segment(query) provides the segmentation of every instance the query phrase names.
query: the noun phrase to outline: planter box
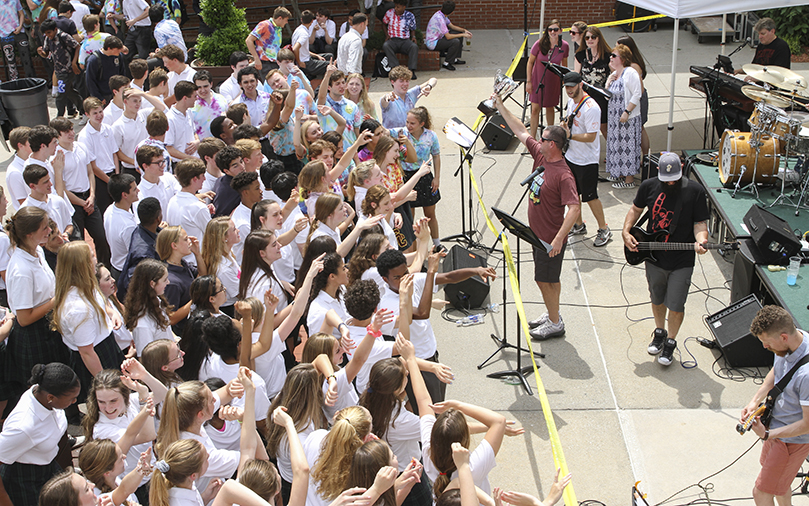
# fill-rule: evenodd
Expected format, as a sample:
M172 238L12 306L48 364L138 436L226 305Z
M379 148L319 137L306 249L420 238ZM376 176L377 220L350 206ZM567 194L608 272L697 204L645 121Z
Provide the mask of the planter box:
M436 51L425 49L419 49L417 66L416 71L438 71L440 68L440 55L438 51ZM363 70L366 72L373 72L373 69L377 53L382 52L381 50L373 50L369 52L368 56L363 65ZM396 53L400 63L406 65L408 59L407 55Z
M203 70L207 70L211 74L213 81L212 85L215 87L222 83L230 77L233 71L229 65L223 66L207 66L198 59L194 59L189 65L196 71Z

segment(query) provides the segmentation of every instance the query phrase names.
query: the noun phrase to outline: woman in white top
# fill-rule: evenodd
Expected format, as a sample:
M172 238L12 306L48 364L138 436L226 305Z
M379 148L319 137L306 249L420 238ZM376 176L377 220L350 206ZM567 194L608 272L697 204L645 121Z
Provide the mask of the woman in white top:
M245 240L243 255L241 275L239 282L239 293L238 297L241 301L247 297L254 297L263 299L264 293L269 290L280 300L276 311L280 312L289 305L286 292L291 290L279 281L272 270L272 266L275 261L281 258L280 244L274 234L265 230L256 230L251 232Z
M342 257L348 256L362 231L379 223L383 216L376 216L359 221L344 241L340 237L353 222L355 212L348 204L343 202L342 197L333 193L326 193L317 198L315 205L314 217L303 249L304 253L311 239L324 235L331 237L337 245L337 253Z
M366 195L361 204L362 214L368 217L382 215L383 219L379 223L385 236L391 245L398 244L398 239L394 230L391 224L393 217L394 209L389 191L383 185L379 184L371 187L367 190Z
M232 247L240 242L239 232L232 220L226 216L220 216L209 221L206 227L202 249L202 257L207 268L208 274L217 277L225 288L225 299L220 310L231 317L235 315L233 306L238 299L240 269L235 257L232 252Z
M56 275L56 288L54 300L53 325L62 335L63 342L71 349L69 364L76 373L82 383L82 390L78 401L83 402L92 379L104 369L119 370L124 356L112 332L113 328L122 325L121 320L112 318L113 310L99 289L89 245L83 241L75 241L63 245L60 249Z
M365 217L361 211L362 203L369 188L376 185L383 185L382 171L373 160L368 160L358 164L349 174L346 190L347 196L354 201L354 208L358 210L361 218Z
M125 301L125 325L132 332L138 357L142 354L143 350L147 344L158 339L169 339L176 340L170 326L171 322L170 318L172 309L164 296L165 289L169 282L167 266L160 261L152 259L145 259L137 265L130 281Z
M116 283L109 270L103 263L97 263L95 269L95 273L98 283L99 289L104 296L111 310L113 319L117 318L123 323L123 315L124 309L117 297L117 288ZM135 350L131 331L122 324L117 328L113 328L113 334L117 343L125 355L129 355L134 356Z
M125 471L126 453L115 443L109 439L101 439L88 442L81 450L79 457L79 466L83 475L95 485L94 492L97 496L109 495L114 505L135 506L143 502L134 494L143 480L148 480L151 473L151 446L141 453L136 467L121 478ZM143 499L148 499L148 487L145 486Z
M46 365L38 364L32 369L30 383L34 385L24 392L18 403L4 423L0 438L0 475L2 482L0 489L0 503L18 506L38 506L38 490L53 476L62 469L55 461L58 452L60 440L66 432L68 423L63 409L75 403L80 390L79 380L69 367L60 363L51 363Z
M8 307L8 303L6 285L6 272L10 258L11 252L11 245L8 236L4 230L0 227L0 306ZM0 186L0 222L5 217L8 201L5 195L4 187Z
M642 94L642 85L640 75L631 65L631 51L626 45L616 45L609 56L609 68L613 71L607 79L606 86L612 95L609 100L608 111L606 166L607 170L615 181L613 188L634 188L634 175L640 169L642 125L640 101Z
M58 333L50 328L50 323L47 317L54 307L55 277L45 259L43 249L39 246L46 243L50 232L48 216L44 210L31 206L22 208L8 220L5 227L13 249L6 273L7 291L15 295L9 300L9 308L16 316L11 333L8 337L2 376L11 404L28 388L25 382L35 364L46 364L54 362L68 363L69 352Z
M347 273L347 268L341 256L336 252L326 254L323 259L323 270L315 276L312 285L311 300L307 313L306 322L310 334L321 332L326 315L332 309L340 321L335 325L341 325L348 316L341 300L344 289L348 282ZM334 334L339 340L342 336L341 329L334 328ZM344 346L348 344L344 342Z
M296 254L300 259L300 252L294 242L297 235L308 228L309 223L308 218L299 211L293 214L290 210L289 216L285 218L285 211L278 202L271 200L262 200L253 206L251 216L251 230L263 229L277 235L277 239L281 246L281 257L273 265L273 269L276 275L280 280L290 283L294 283L295 277L295 264ZM288 219L292 223L285 223Z

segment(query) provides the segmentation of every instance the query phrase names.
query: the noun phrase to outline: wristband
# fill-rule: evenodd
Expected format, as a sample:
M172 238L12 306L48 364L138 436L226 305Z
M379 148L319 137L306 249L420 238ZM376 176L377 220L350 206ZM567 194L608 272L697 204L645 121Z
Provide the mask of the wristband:
M623 111L627 113L627 115L629 115L632 113L627 109L626 109Z
M347 329L347 325L343 322L341 322L337 327L338 329L342 327L346 327Z
M327 377L327 382L330 379L335 379L336 382L336 375L334 374L332 374Z
M366 328L367 333L371 335L373 336L371 337L377 338L381 337L383 335L381 331L374 330L373 326L370 323Z

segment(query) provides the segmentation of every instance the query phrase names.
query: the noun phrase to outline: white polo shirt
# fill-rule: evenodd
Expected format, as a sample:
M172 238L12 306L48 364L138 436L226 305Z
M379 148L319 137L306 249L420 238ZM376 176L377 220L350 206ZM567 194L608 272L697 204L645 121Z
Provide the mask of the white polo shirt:
M23 309L32 309L48 302L55 295L55 275L46 261L42 247L38 246L36 257L19 247L13 249L6 272L6 278L7 292L13 294L9 299L9 307L14 314Z
M293 48L296 43L300 43L299 54L300 61L307 62L310 60L309 43L310 32L308 27L302 24L294 30L291 40L291 44ZM316 22L311 23L316 25Z
M239 264L230 256L223 256L220 261L216 273L212 273L219 279L226 290L227 298L224 306L235 304L238 299L240 268Z
M219 93L226 98L229 103L231 101L242 93L242 91L234 75L231 75L227 80L222 83L219 88Z
M200 434L196 434L186 431L180 432L180 439L193 439L198 441L204 446L208 453L208 466L204 475L196 480L196 485L203 490L207 487L211 479L217 478L226 479L230 478L237 470L240 459L240 451L224 450L216 448L211 440L208 436L204 426L200 428ZM189 502L170 502L172 506L178 505L194 504ZM177 487L173 487L170 490L180 489ZM218 409L218 402L215 408Z
M60 327L62 331L62 340L69 349L77 352L79 347L89 345L96 346L109 336L112 331L113 324L105 310L105 300L102 294L98 291L94 294L96 301L103 311L103 318L99 318L98 313L88 300L83 297L76 287L71 287L66 296L60 312Z
M150 315L146 314L138 320L136 326L132 331L133 339L136 348L137 356L140 357L145 347L152 342L161 339L168 339L176 342L176 338L173 333L170 324L164 330L159 327L156 320Z
M172 71L168 73L168 77L167 81L168 91L169 96L174 95L174 89L176 85L179 81L187 81L193 83L193 78L196 72L190 65L186 65L185 69L181 73L176 73Z
M93 426L93 439L108 439L117 443L123 436L128 426L140 411L139 398L139 394L134 392L129 395L129 401L127 410L124 414L112 419L100 412L97 423ZM136 445L132 445L126 455L125 467L123 476L135 469L140 458L140 454L148 449L151 445L149 442ZM145 484L151 478L147 476L142 478L141 484ZM151 460L152 466L155 462L155 458L152 453Z
M243 251L246 237L251 232L251 209L246 206L241 202L234 210L231 215L231 219L238 231L240 239L239 242L232 247L232 251L237 261L241 266L243 255Z
M234 364L227 364L217 353L212 353L203 362L199 374L199 380L204 381L209 378L219 378L226 382L226 383L237 378L239 370L239 366L238 362ZM270 406L270 402L267 394L265 382L261 376L253 372L252 378L255 388L255 420L259 421L267 419ZM242 408L244 408L244 397L232 399L231 405Z
M14 210L18 210L20 206L19 201L27 198L30 193L30 189L25 183L23 177L23 172L26 161L15 154L13 159L6 169L6 184L10 196L9 200Z
M143 11L149 8L149 4L144 0L124 0L122 3L123 12L128 20L134 19L141 15ZM134 26L139 27L144 26L148 27L152 24L148 15L146 17L134 23Z
M65 149L60 146L57 147L57 153L60 152L64 153L65 160L63 172L63 179L65 183L65 189L74 193L82 193L90 190L90 182L87 167L93 159L92 155L81 143L75 142L72 151Z
M414 320L410 326L410 341L414 344L416 358L428 359L434 356L437 350L435 336L429 319ZM388 288L382 296L378 306L393 311L395 317L399 317L399 294ZM418 307L426 283L426 273L416 273L413 277L414 289L412 299L413 307ZM394 336L398 333L398 328L394 327L395 321L382 327L383 334ZM438 286L434 284L433 293L438 292Z
M169 500L169 504L172 506L205 506L205 504L195 484L192 484L192 489L187 489L179 487L171 487L168 492Z
M85 15L90 15L89 7L85 5L78 0L69 0L74 9L74 12L70 19L73 21L77 29L78 34L82 36L82 37L86 37L86 32L83 26L82 20Z
M175 106L172 106L167 114L169 129L165 135L165 141L166 146L172 146L181 152L184 152L187 145L195 140L194 134L195 130L190 114L178 111ZM181 160L172 157L172 161L178 162Z
M64 232L67 226L72 224L72 216L75 211L72 205L68 204L66 200L59 196L54 194L48 194L46 202L37 200L30 196L24 201L21 207L32 206L45 210L50 218L55 221L60 232Z
M267 394L270 399L274 398L282 389L287 374L284 360L282 354L286 347L285 343L275 329L272 336L272 341L269 350L261 355L255 357L255 369L265 382L267 390ZM257 343L260 337L260 332L252 332L252 342Z
M104 226L107 239L111 252L111 263L114 268L120 271L122 268L129 250L132 234L137 226L137 221L133 212L124 210L113 204L108 207L104 213Z
M205 228L211 219L211 215L208 207L204 204L194 195L188 192L180 191L170 199L163 219L171 226L180 226L186 231L187 235L196 237L199 241L201 250Z
M181 190L181 188L174 175L169 173L164 173L158 180L157 184L153 184L142 177L139 186L140 194L139 198L142 200L148 197L152 197L157 198L160 203L164 216L170 201L173 196Z
M111 126L104 123L101 124L101 129L97 130L88 122L78 135L77 141L85 146L93 156L98 169L107 174L111 173L115 170L114 155L118 149Z
M123 108L118 107L112 100L104 110L104 117L102 123L111 126L123 115Z
M342 322L349 318L342 299L333 298L322 289L312 301L309 308L307 316L307 323L310 333L320 332L327 312L333 309ZM340 332L335 328L332 333L338 339L342 338Z
M133 120L123 115L115 121L112 127L114 137L119 150L124 154L135 161L135 154L137 145L144 140L148 138L148 134L146 130L146 119L147 115L143 111L139 111ZM135 165L126 163L121 160L121 165L134 170Z
M59 409L47 409L33 395L34 385L24 392L19 401L3 425L3 429L0 433L0 461L9 464L18 463L38 465L42 466L50 464L58 453L58 442L67 429L67 420L63 410Z
M23 170L31 165L38 165L44 167L48 172L52 185L51 193L56 195L56 188L54 170L50 162L47 161L43 162L36 159L31 156L25 162ZM30 196L30 190L29 193Z

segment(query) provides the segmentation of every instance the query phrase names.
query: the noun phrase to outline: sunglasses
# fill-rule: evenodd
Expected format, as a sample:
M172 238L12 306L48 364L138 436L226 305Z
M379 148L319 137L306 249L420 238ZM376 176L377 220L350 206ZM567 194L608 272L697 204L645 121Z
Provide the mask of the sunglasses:
M558 32L562 29L558 28L548 28L547 30L550 32Z
M569 33L574 36L577 35L581 34L583 32L581 32L570 30Z
M552 139L546 138L544 137L540 137L538 140L541 142L556 142Z
M585 38L587 40L597 40L598 38L598 36L586 35Z
M612 52L609 56L610 59L616 58L620 57L617 54L613 53Z

